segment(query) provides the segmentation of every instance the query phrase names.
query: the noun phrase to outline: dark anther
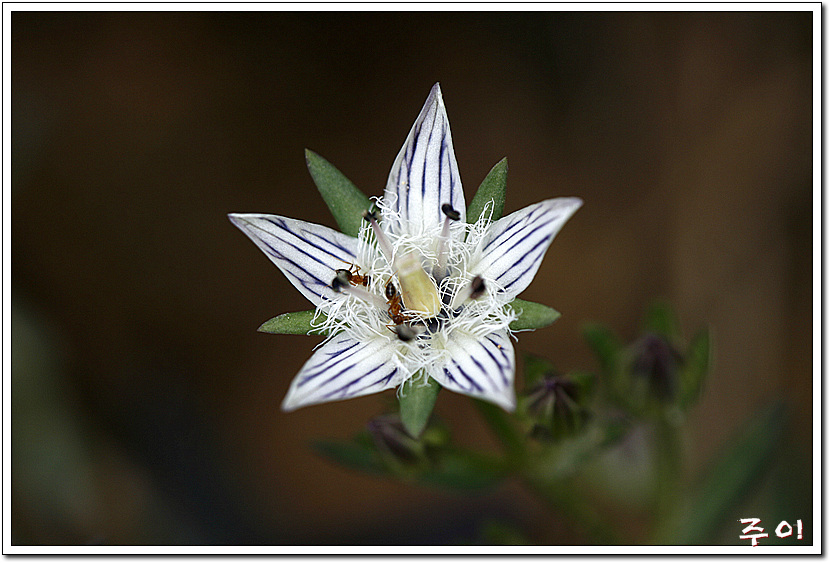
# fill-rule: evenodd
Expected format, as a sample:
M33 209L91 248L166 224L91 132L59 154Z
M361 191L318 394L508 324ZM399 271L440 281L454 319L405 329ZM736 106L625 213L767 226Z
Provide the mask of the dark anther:
M457 211L449 204L443 204L441 208L442 212L450 219L456 221L460 219L460 215L458 211Z
M363 216L364 220L369 221L379 221L380 217L378 212L376 208L372 210L368 210L364 211Z
M406 342L410 341L414 339L418 336L419 332L414 329L408 325L403 324L395 326L394 330L400 340Z
M339 292L342 288L350 286L351 273L347 270L341 269L337 269L335 278L332 280L331 285L332 289Z
M389 281L385 288L385 295L388 300L392 300L398 293L397 289L392 281Z
M477 275L471 282L471 290L470 299L477 299L482 296L485 290L485 285L484 281L482 277Z

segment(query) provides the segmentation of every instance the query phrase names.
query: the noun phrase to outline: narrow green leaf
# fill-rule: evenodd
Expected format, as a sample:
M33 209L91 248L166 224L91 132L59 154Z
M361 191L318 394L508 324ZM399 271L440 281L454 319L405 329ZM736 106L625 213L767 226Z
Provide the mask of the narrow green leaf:
M422 381L423 372L421 375L416 375L409 382L405 384L399 399L399 403L401 422L412 437L418 439L426 426L435 404L437 395L441 388L439 384L430 378L425 385ZM413 383L414 379L418 383Z
M777 402L756 414L743 431L732 443L710 470L689 505L678 511L674 521L664 522L656 537L657 544L698 545L710 544L723 527L731 525L737 529L737 521L746 515L740 512L742 503L777 457L785 423L785 412L783 403Z
M258 328L259 332L278 334L300 334L304 335L311 334L321 335L325 333L314 328L311 323L314 317L315 310L284 313L265 322ZM326 319L325 315L321 314L318 321L322 323Z
M671 343L675 342L679 335L679 324L675 314L670 305L666 301L659 300L650 304L647 311L645 319L645 329L665 337L667 341Z
M681 408L687 408L696 402L702 391L704 382L710 366L710 337L708 329L704 329L694 336L689 346L685 364L680 373L680 395L679 400Z
M322 157L310 150L306 149L305 153L307 165L310 173L321 194L343 233L354 237L358 235L361 226L363 212L371 207L371 202L365 194L361 191L337 169Z
M616 371L617 357L622 347L622 345L616 335L606 327L598 324L591 323L584 326L582 332L589 346L597 357L600 363L602 370L607 374L611 374Z
M511 323L509 328L514 331L536 329L548 326L557 320L561 315L558 311L545 305L520 299L514 299L511 305L518 315L518 318Z
M467 221L470 223L475 223L483 212L485 207L488 202L493 201L492 221L501 218L504 208L508 167L506 156L494 166L482 182L475 195L468 207L467 212Z
M369 445L355 442L337 441L318 441L312 444L313 449L319 454L339 464L352 469L370 473L386 473L386 469L376 451Z
M510 416L501 408L491 403L477 399L473 401L479 412L492 431L502 444L505 450L512 459L517 460L523 457L525 450L524 437L516 428Z

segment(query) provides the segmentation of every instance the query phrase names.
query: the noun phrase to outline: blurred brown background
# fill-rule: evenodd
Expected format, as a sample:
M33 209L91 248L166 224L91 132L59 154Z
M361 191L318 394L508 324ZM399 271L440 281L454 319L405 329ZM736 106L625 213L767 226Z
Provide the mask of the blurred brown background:
M198 544L445 543L472 541L481 522L495 517L529 529L536 541L589 542L514 485L480 497L412 487L351 473L317 458L308 445L317 438L350 436L390 405L393 393L281 413L278 403L319 338L259 334L255 329L271 315L310 307L258 249L226 220L227 212L270 212L335 226L304 167L304 147L325 156L370 196L382 192L388 170L433 82L441 82L468 200L492 165L506 155L510 164L506 213L555 195L579 195L586 203L558 236L525 298L550 304L564 314L554 327L521 335L517 350L547 355L563 370L595 367L578 329L587 320L603 321L628 338L635 337L644 307L656 296L675 305L687 334L707 324L714 330L715 364L705 396L688 421L687 479L692 481L753 411L777 396L786 399L792 417L782 475L800 482L808 511L812 474L793 470L812 460L812 40L811 13L33 13L12 14L13 543L194 543ZM443 392L436 408L463 444L492 444L467 398Z

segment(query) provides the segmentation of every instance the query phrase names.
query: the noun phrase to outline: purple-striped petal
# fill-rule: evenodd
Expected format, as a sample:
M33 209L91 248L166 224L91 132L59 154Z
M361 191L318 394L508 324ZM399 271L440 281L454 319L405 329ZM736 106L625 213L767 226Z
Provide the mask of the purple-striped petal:
M240 228L278 267L295 287L316 306L326 299L332 299L337 295L330 287L336 269L349 268L350 264L354 263L357 250L357 239L324 226L274 215L252 214L230 214L229 218L233 224Z
M581 199L569 197L547 200L527 207L511 214L493 223L479 248L478 262L469 268L487 279L495 280L509 295L515 297L529 285L537 272L546 251L555 236L565 223L582 204Z
M391 359L395 347L385 338L374 338L367 341L358 341L345 333L341 333L318 349L295 377L282 404L283 411L291 411L304 406L356 397L396 387L402 382L404 375Z
M514 411L516 402L513 386L515 371L514 349L506 331L499 331L483 337L477 337L456 332L452 334L446 345L451 358L446 364L431 372L431 376L447 389L494 403L509 411Z
M449 124L439 85L435 83L425 103L392 167L387 183L384 198L400 214L401 222L390 221L387 228L394 234L415 234L422 229L429 229L444 222L441 205L448 203L461 215L461 222L466 221L466 207L452 141Z

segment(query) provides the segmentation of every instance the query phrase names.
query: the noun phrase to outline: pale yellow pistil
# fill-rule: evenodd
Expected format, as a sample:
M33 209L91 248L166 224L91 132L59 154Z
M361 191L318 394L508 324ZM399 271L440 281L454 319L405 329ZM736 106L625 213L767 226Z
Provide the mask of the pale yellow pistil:
M401 296L405 309L412 312L422 314L429 318L435 317L440 312L442 303L436 284L423 268L420 255L414 251L395 256L390 242L378 224L378 217L376 213L366 211L363 218L369 222L374 232L380 248L385 257L395 270L401 290Z
M400 256L394 261L401 290L401 298L406 309L413 312L421 313L430 318L436 316L441 310L441 301L438 290L433 279L423 269L419 255L415 252L409 252Z

